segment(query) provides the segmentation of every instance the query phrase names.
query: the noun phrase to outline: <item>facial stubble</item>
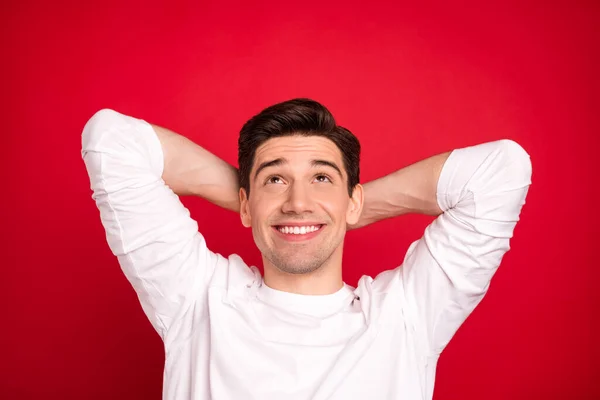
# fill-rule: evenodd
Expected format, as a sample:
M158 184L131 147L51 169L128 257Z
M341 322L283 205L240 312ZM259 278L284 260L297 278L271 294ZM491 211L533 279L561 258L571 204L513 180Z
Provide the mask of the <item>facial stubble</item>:
M286 243L285 248L279 251L275 249L268 248L262 251L263 256L273 265L282 272L296 275L312 273L326 264L342 241L340 240L336 244L333 239L326 243ZM312 251L311 246L318 247Z

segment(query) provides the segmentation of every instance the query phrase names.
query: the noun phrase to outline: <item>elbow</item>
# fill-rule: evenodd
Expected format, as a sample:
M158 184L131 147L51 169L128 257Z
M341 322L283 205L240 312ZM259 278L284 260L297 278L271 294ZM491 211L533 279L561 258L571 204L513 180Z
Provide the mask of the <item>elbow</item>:
M112 129L116 126L124 122L123 115L111 109L102 109L98 111L88 120L83 129L82 136L82 155L84 155L86 151L95 150L98 146L101 139L104 134Z
M513 140L507 139L503 139L498 142L500 150L506 165L510 166L510 169L514 178L527 181L528 184L531 183L532 165L530 156L524 148L520 144Z

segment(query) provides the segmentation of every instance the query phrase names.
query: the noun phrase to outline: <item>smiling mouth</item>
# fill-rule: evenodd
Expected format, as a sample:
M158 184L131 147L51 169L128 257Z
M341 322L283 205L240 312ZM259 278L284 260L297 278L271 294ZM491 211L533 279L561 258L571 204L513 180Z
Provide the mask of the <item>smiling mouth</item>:
M277 225L273 228L281 233L287 235L291 235L298 236L307 235L312 233L317 232L323 228L324 224L318 224L314 225L294 226Z

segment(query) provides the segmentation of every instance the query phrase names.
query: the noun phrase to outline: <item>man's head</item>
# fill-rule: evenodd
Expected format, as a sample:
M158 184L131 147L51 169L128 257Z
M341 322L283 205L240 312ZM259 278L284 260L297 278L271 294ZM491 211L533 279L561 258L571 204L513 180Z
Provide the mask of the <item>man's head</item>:
M249 120L241 130L238 145L241 215L243 224L252 229L255 242L263 256L265 267L269 264L286 273L301 274L314 271L334 259L340 263L346 224L357 223L362 208L363 194L359 179L360 144L356 137L348 130L337 125L331 113L322 105L309 99L295 99L271 106Z

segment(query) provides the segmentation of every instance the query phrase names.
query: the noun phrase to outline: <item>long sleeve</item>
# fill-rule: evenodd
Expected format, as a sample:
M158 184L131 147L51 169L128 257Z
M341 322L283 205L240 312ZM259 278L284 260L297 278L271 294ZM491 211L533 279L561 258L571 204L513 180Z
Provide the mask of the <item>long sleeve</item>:
M433 355L440 353L461 325L482 299L504 255L510 248L509 242L523 206L531 180L531 164L529 156L521 146L509 139L453 150L443 167L437 188L437 201L443 213L426 228L423 238L411 244L402 266L398 271L404 295L404 313L410 318L423 341L426 353Z
M154 327L163 339L172 323L187 309L206 287L216 265L216 256L207 249L204 239L199 233L197 224L175 194L161 178L164 165L163 153L159 139L151 126L144 121L123 115L114 111L105 109L98 112L85 125L82 135L82 156L88 172L94 199L99 210L109 247L118 260L123 271L137 293L144 311Z

